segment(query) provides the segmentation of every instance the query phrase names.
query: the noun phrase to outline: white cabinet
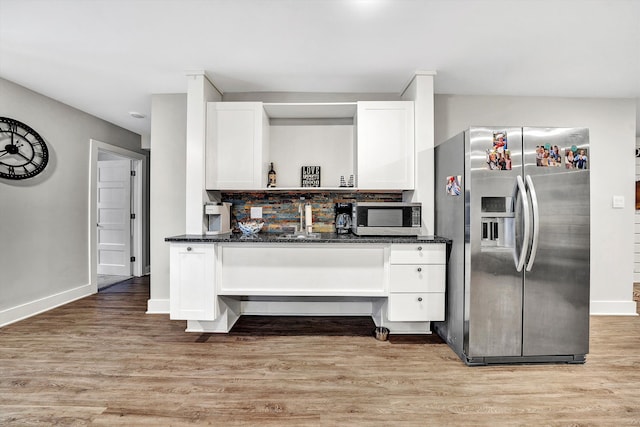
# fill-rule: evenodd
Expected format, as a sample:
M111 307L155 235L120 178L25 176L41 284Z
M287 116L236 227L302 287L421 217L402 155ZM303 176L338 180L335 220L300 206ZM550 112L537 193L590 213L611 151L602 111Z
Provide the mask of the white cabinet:
M392 244L390 254L389 294L387 316L390 321L444 321L446 266L445 244Z
M230 242L208 243L170 242L170 319L187 321L187 330L205 332L228 332L240 315L247 314L274 315L331 315L371 315L377 326L385 325L394 333L423 333L428 331L428 322L444 320L445 302L445 243L403 243L399 244L379 243L301 243Z
M337 189L342 174L347 180L352 173L356 176L356 188L364 190L409 190L414 188L414 107L412 101L365 101L354 103L343 103L271 104L259 102L211 102L207 104L206 155L206 188L213 190L255 190L266 189L268 165L273 161L278 175L278 189L284 187L291 189L300 188L300 166L321 166L321 184L323 188Z
M358 103L357 110L357 187L362 190L409 190L414 188L414 160L415 156L414 131L414 105L412 101L367 101Z
M216 308L215 279L215 244L173 243L170 246L170 318L180 320L213 320L217 317Z
M207 104L206 155L206 188L224 190L248 190L266 187L267 169L267 162L265 158L269 146L268 122L261 102L211 102Z

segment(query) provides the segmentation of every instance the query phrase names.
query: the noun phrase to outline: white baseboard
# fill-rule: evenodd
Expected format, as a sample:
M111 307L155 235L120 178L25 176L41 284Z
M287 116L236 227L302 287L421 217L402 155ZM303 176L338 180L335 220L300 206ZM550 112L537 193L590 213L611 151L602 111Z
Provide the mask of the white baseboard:
M0 327L2 327L47 311L60 306L96 293L96 286L91 284L87 284L82 286L68 290L13 307L0 311Z
M591 301L590 306L590 315L628 316L637 316L637 303L634 301Z
M146 314L169 314L170 310L170 306L169 299L149 299L148 302Z

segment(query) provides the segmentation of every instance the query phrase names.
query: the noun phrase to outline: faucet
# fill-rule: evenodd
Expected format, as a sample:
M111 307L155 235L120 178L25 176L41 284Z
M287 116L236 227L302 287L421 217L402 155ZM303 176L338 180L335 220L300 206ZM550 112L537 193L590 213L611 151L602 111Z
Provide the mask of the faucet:
M299 229L298 234L302 234L305 229L304 224L304 202L305 198L300 196L300 200L298 208L299 218L300 223L299 225Z
M310 236L314 234L312 231L312 221L311 206L310 202L305 202L305 197L300 197L300 202L298 206L298 211L300 220L299 231L295 234Z

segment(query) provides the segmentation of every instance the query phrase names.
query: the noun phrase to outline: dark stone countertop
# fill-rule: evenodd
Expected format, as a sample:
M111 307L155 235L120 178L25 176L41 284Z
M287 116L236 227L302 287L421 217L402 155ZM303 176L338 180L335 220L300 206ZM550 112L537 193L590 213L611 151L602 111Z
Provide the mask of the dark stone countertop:
M253 238L243 238L243 234L238 233L223 235L178 235L165 238L167 242L215 243L233 242L244 243L311 243L315 244L330 243L422 243L426 244L433 243L449 243L450 239L437 236L358 236L351 234L319 233L321 238L315 239L279 238L280 234L274 233L259 233Z

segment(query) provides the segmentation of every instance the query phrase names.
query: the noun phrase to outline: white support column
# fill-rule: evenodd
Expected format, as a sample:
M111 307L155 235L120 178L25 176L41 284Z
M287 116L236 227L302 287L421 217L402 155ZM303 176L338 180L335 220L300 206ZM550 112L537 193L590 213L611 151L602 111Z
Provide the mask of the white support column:
M406 201L421 202L422 206L423 234L434 234L434 143L434 81L435 71L417 71L401 94L403 100L414 101L415 127L415 191L405 194Z
M222 101L222 94L215 86L206 75L204 71L187 72L188 83L187 88L186 174L186 225L185 230L186 234L203 234L205 225L204 221L203 206L208 200L205 188L205 166L206 102Z

